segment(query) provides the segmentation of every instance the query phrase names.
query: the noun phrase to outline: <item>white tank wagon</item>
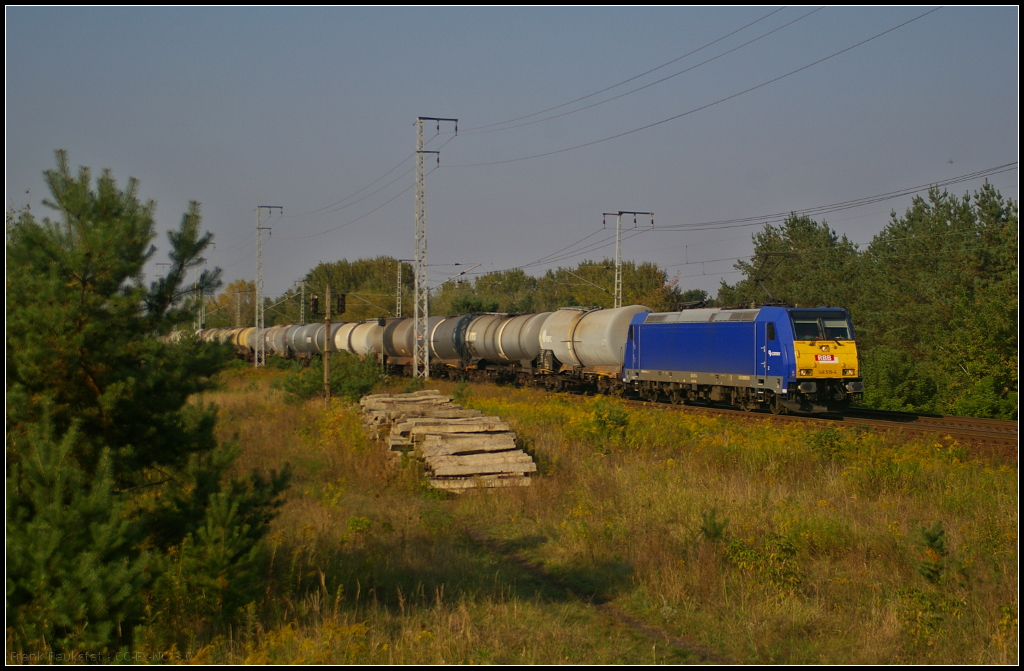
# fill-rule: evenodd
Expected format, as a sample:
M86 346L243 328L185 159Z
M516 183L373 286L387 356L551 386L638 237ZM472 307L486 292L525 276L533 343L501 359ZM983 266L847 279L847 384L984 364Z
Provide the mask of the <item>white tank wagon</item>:
M296 353L295 346L295 338L298 331L306 326L303 324L292 324L286 329L284 337L284 356L290 357L294 357Z
M441 318L435 326L427 331L430 333L431 361L445 361L460 362L464 357L466 352L465 347L465 340L470 324L478 317L475 315L461 315Z
M517 362L526 367L531 366L531 362L539 355L541 349L540 338L540 333L545 322L553 313L544 313L519 315L510 318L503 322L496 335L496 346L499 359L505 362Z
M344 326L345 322L337 322L331 321L330 334L328 336L326 325L320 324L321 328L316 331L313 339L314 349L314 353L323 354L326 350L327 342L330 341L332 352L337 351L335 347L335 343L337 332Z
M383 349L383 335L384 325L379 321L366 323L353 332L352 338L354 345L352 352L361 356L371 355L380 357Z
M288 330L292 327L291 323L282 325L277 325L269 327L266 331L265 341L267 351L279 356L286 357L288 354L285 338Z
M635 315L651 310L643 306L635 305L613 309L594 309L570 308L558 310L543 322L539 337L541 350L537 358L537 368L549 374L557 374L568 380L581 379L597 382L600 390L609 385L617 384L621 377L624 352L630 323Z
M472 360L483 360L491 362L502 362L499 354L498 335L500 325L508 319L508 315L502 314L484 314L471 321L467 330L465 344L467 355Z
M552 312L519 315L485 314L429 317L427 325L432 375L504 380L559 389L580 388L604 391L621 383L624 350L630 323L635 315L651 310L635 305L616 309L568 308ZM362 357L372 356L395 372L410 373L415 343L415 320L411 318L379 319L355 323L332 322L329 334L324 323L285 324L268 327L263 333L267 352L275 356L306 359L323 354L328 340L334 352L345 352ZM250 359L255 349L255 328L248 327L239 329L208 329L202 337L233 342L242 356Z

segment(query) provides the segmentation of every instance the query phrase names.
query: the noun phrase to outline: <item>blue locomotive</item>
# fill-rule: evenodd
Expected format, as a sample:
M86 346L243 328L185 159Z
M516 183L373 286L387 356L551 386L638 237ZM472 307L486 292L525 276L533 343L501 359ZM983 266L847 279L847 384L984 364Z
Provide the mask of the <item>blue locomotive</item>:
M700 401L728 403L749 410L767 407L776 413L790 411L821 413L842 410L863 394L854 333L846 310L839 308L813 308L764 307L752 309L703 308L677 312L637 314L631 322L625 343L622 382L642 397L655 400L663 396L674 402Z

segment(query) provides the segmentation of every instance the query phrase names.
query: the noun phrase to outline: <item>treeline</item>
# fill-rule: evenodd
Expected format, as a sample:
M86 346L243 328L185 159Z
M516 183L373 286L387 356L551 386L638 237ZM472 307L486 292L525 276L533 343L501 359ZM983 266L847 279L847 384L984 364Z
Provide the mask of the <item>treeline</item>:
M399 261L387 255L371 259L345 260L319 264L283 294L275 297L264 297L265 325L307 322L322 319L326 305L325 288L331 287L332 317L346 321L358 321L380 317L393 317L398 307ZM235 280L207 303L205 325L210 328L222 328L253 325L255 317L256 291L252 280ZM401 263L402 316L411 316L413 309L414 277L412 268L406 263ZM344 315L337 314L337 293L346 294ZM319 305L319 315L313 316L314 295Z
M614 307L615 260L605 259L601 261L585 260L574 268L560 268L549 270L541 277L534 277L519 269L486 274L470 281L444 283L432 296L430 311L435 314L461 314L475 312L538 313L570 306L585 306L607 308ZM667 273L652 263L636 263L629 261L622 263L623 304L642 304L657 310L667 310L679 305L685 299Z
M987 184L972 195L958 197L933 189L926 198L916 198L904 215L893 214L890 222L863 250L837 234L825 223L793 215L779 227L768 226L754 236L755 261L736 264L747 276L735 285L722 284L717 299L720 304L741 304L765 301L769 296L754 279L767 276L763 283L775 298L797 306L837 305L849 308L860 350L867 406L885 409L1002 418L1017 418L1018 370L1017 312L1018 290L1018 205Z
M486 274L472 279L452 279L432 289L429 310L432 316L492 312L519 313L545 312L568 306L612 307L614 303L614 260L598 261L587 260L572 268L557 268L538 278L518 269ZM396 316L398 312L398 260L383 255L374 259L344 260L319 264L304 276L305 289L295 286L280 296L264 298L266 325L292 323L322 319L326 304L325 288L330 286L332 294L332 317L349 321ZM708 300L708 294L700 290L680 292L668 275L653 263L622 263L624 304L644 304L656 310L677 309L686 302ZM237 280L207 303L206 327L250 326L254 322L255 283L248 280ZM414 273L409 263L401 263L401 317L412 317L414 309ZM338 315L337 293L346 294L344 314ZM319 302L319 316L313 317L312 304L314 293Z

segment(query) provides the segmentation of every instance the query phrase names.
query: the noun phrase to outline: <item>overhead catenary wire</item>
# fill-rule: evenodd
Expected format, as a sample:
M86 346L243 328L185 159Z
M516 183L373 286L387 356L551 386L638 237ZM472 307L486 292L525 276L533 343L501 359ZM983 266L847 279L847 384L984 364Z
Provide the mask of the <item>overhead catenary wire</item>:
M323 231L304 235L280 236L280 239L286 240L307 239L305 238L315 237L336 231L355 223L361 220L382 208L413 188L414 184L408 186L375 208L362 215L340 225ZM338 211L363 200L379 192L398 181L398 180L412 172L415 168L411 168L372 193L365 196L354 202L342 207L337 208L334 212ZM438 152L454 139L454 135L445 141L436 151ZM437 170L437 165L427 173L428 175Z
M649 231L684 231L725 229L764 225L783 221L791 215L820 214L844 210L906 196L933 188L940 188L1017 169L1019 163L1013 162L926 184L846 201L787 212L753 216L729 220L722 220L690 224L660 225L653 229L639 229L623 238L626 240ZM479 275L502 273L556 263L611 246L614 241L614 233L580 248L576 247L606 229L599 228L580 239L535 261L508 268L472 274ZM667 267L701 263L697 261L690 263L671 264ZM725 260L735 260L748 257L733 257ZM702 244L710 244L717 241L710 241Z
M342 205L346 201L356 196L383 179L399 168L406 162L415 157L415 152L412 152L390 169L372 182L334 203L312 211L289 216L290 219L295 219L313 216L325 216L349 207L379 192L413 171L414 168L410 168L406 171L380 188L348 204ZM434 138L448 133L441 133L433 136L427 141L428 145ZM449 138L442 146L443 148L453 138Z
M586 248L570 254L566 254L559 257L548 259L543 262L535 262L519 267L521 268L534 267L538 265L544 265L551 264L577 257L583 254L596 251L610 247L615 244L615 236L613 232L611 235L604 239L593 244ZM623 242L650 231L652 229L644 229L624 234L622 238Z
M414 170L414 166L410 168L382 186L375 190L349 203L330 209L324 208L325 211L320 211L314 215L305 215L308 216L326 216L335 213L353 206L379 193L408 175ZM306 218L301 215L296 215L296 218Z
M787 23L718 55L705 60L690 67L652 82L606 99L575 109L538 119L500 128L472 131L464 131L464 134L476 134L496 132L518 128L551 120L584 111L633 94L662 83L710 63L752 44L812 15L825 7L821 6Z
M712 107L770 85L850 51L923 18L937 11L943 7L936 7L915 17L836 52L769 80L706 104L649 124L616 134L581 144L532 155L514 158L474 163L458 164L446 167L453 168L461 168L480 167L531 160L555 155L589 147L650 129Z
M502 121L467 129L462 132L467 133L479 131L496 126L512 123L543 114L583 101L611 90L652 73L679 61L689 56L699 52L770 17L787 7L783 6L769 13L764 16L702 46L656 67L617 83L600 90L564 103L529 114Z
M284 240L295 240L316 237L337 231L361 220L376 212L392 202L413 188L416 184L411 184L373 209L357 217L335 227L322 231L305 235L287 236L280 236ZM438 168L434 167L427 174L433 173Z
M338 205L355 196L385 178L414 156L414 153L410 153L390 169L379 177L363 187L341 199L323 207L308 212L289 215L289 218L301 218L320 214Z
M731 219L689 223L685 224L661 224L653 230L705 230L711 228L730 228L740 226L758 225L783 220L794 214L812 216L851 209L898 198L935 188L941 188L1019 169L1017 161L926 184L825 205L768 214Z
M248 245L250 239L255 237L255 232L252 228L247 226L247 231L242 239L229 245L222 247L221 252L229 252ZM281 214L277 215L266 223L268 227L272 227L281 221Z

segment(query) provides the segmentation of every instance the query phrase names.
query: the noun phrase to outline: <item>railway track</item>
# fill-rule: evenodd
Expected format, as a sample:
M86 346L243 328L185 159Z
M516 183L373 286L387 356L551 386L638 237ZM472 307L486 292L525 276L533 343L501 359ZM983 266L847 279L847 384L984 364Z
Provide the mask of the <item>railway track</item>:
M908 437L933 435L954 440L968 447L974 455L988 457L997 457L1016 462L1018 457L1018 421L871 410L867 409L852 409L842 414L815 416L793 415L776 415L758 412L753 413L724 407L664 404L641 401L625 401L627 405L662 409L674 411L690 411L730 417L742 420L747 419L767 420L783 423L793 422L816 423L825 426L848 427L861 427L880 432L900 433Z

